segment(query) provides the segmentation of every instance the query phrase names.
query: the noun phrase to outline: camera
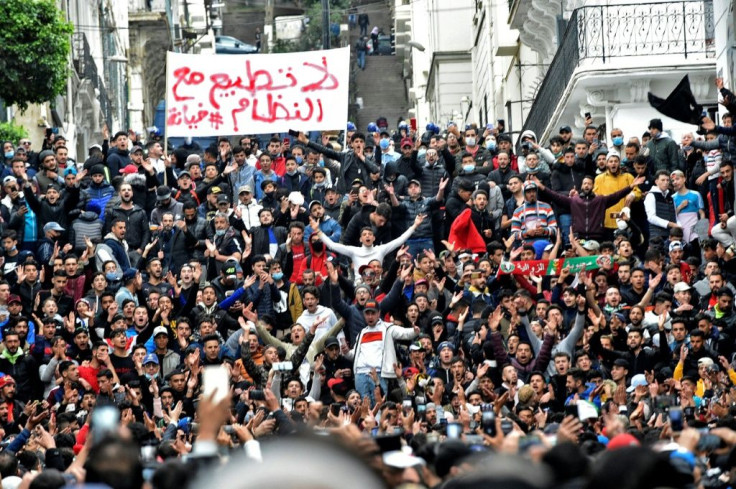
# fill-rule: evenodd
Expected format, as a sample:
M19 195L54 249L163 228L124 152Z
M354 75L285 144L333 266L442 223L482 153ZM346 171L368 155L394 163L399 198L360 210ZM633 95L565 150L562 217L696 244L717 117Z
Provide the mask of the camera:
M524 142L522 142L520 146L522 149L523 150L530 151L532 148L532 144L526 141Z

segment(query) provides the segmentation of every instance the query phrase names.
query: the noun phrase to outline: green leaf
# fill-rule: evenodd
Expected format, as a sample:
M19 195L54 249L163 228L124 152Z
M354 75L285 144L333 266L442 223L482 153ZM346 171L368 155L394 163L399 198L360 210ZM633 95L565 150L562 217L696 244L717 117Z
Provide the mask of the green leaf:
M51 100L65 91L68 72L67 66L70 49L70 37L73 31L73 26L65 21L54 0L0 0L0 61L0 97L8 104L16 104L23 110L31 103L41 103Z

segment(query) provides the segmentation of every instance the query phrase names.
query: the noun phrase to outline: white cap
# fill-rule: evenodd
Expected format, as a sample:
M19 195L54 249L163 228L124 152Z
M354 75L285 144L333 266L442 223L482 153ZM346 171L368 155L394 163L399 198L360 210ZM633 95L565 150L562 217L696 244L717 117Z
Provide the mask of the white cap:
M169 333L168 329L164 326L159 326L155 328L154 327L153 334L154 339L156 336L160 334L164 334L169 335Z
M691 288L687 283L681 281L681 282L676 283L673 289L674 294L675 293L687 291L692 289Z
M642 386L647 386L648 384L645 374L635 374L632 378L630 387L626 388L627 392L633 392L637 387Z
M290 202L296 205L301 206L304 204L305 200L303 194L299 192L294 191L289 194L288 198L289 202Z

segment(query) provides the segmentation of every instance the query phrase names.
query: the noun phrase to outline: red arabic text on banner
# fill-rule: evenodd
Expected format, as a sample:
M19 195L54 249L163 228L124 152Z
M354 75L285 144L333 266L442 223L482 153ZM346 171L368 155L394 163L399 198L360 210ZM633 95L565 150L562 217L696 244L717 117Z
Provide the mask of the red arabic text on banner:
M330 50L275 54L233 55L200 55L169 52L167 56L166 131L168 136L181 137L286 132L290 129L306 131L344 128L347 121L350 55L347 47Z

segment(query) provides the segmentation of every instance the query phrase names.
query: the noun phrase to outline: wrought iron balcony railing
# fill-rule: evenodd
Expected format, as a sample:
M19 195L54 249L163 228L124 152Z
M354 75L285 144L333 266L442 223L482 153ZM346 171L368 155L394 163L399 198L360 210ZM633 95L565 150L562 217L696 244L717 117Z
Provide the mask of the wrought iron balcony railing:
M72 40L73 51L72 54L74 68L81 80L89 80L92 86L98 94L98 98L103 116L108 125L112 122L112 111L111 102L102 78L98 73L97 66L92 56L89 44L86 37L85 33L74 33Z
M687 1L620 5L588 6L576 9L569 20L560 45L540 87L524 124L523 130L532 130L540 137L547 126L576 69L581 66L599 67L623 58L636 57L652 57L652 68L660 63L670 63L675 60L684 61L694 57L709 58L715 57L713 9L712 0ZM666 60L656 61L666 55Z

